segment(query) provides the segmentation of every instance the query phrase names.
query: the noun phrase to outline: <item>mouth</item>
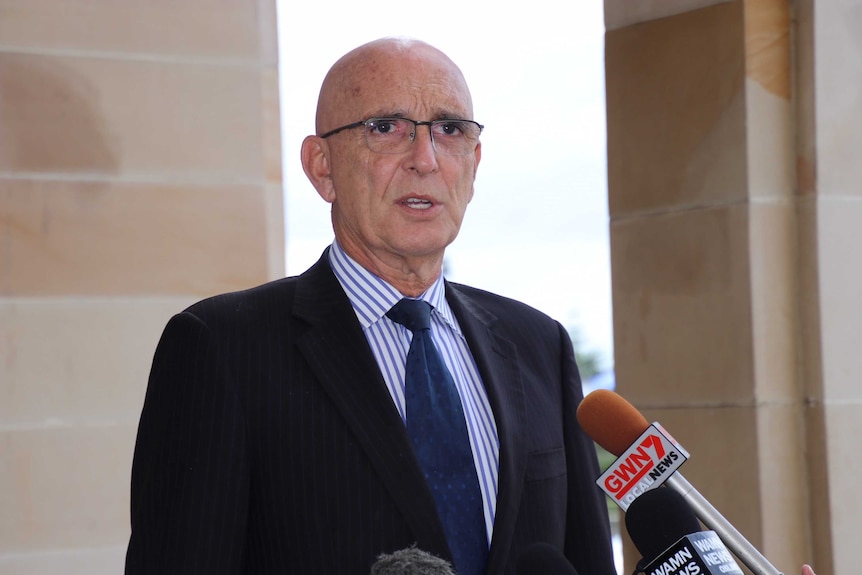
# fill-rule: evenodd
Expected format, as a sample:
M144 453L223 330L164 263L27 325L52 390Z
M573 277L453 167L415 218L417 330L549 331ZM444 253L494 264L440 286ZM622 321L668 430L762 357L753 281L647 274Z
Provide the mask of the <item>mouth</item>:
M416 198L408 198L402 203L406 206L412 209L422 210L426 210L432 207L433 203L429 200Z

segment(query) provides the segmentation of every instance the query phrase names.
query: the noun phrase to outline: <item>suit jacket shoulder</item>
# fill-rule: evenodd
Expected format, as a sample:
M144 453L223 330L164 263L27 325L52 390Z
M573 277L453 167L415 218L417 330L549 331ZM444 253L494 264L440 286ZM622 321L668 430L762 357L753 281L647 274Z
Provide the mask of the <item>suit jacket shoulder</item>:
M214 574L325 573L367 574L376 556L414 545L445 558L449 553L434 506L400 419L349 301L324 256L301 276L277 280L251 289L212 297L194 304L170 320L155 355L138 434L132 476L132 535L127 556L127 573L209 573ZM447 283L447 297L459 321L488 390L501 443L498 503L488 573L513 573L513 557L526 545L539 540L559 544L582 573L607 573L601 556L605 548L596 497L585 478L592 473L589 448L571 425L580 390L571 349L562 327L544 314L518 302L466 286Z

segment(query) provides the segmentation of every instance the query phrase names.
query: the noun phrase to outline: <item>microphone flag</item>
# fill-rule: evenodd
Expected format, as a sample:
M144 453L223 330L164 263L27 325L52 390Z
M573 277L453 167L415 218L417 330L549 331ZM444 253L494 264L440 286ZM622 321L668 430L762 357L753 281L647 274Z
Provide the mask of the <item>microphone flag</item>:
M645 575L743 575L743 573L717 534L713 531L700 531L685 536L681 538L642 570Z
M596 481L597 485L624 511L642 493L660 486L690 457L688 453L659 423L653 423L618 457Z

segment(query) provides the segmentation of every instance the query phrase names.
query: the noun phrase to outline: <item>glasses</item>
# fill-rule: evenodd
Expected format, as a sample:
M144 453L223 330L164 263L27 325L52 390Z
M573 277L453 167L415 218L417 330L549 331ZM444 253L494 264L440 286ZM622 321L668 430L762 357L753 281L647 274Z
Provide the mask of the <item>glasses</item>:
M474 121L459 119L451 119L428 121L416 121L408 118L392 117L381 117L359 121L331 130L320 136L325 139L345 130L364 127L365 140L368 148L373 152L384 154L397 154L407 152L415 139L418 126L429 125L432 144L437 153L453 156L462 156L471 154L475 149L484 126Z

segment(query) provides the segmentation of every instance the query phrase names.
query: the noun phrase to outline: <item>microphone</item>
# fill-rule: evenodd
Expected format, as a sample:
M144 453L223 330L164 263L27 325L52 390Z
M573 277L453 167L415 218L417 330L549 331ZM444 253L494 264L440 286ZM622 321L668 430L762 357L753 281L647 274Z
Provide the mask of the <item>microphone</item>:
M716 532L733 553L756 575L783 575L780 571L775 567L749 542L678 472L667 473L669 463L678 466L683 462L669 456L657 462L651 459L648 450L653 449L659 459L667 450L687 458L685 451L657 424L650 425L639 411L621 396L609 390L596 390L587 395L577 409L577 419L583 430L597 443L611 453L619 457L629 451L634 450L620 466L621 470L632 474L632 480L625 486L645 492L658 486L642 484L664 479L664 484L673 489L683 496L700 520L710 529ZM646 440L640 441L642 435L655 430ZM596 482L606 491L601 482Z
M626 528L633 542L643 557L638 563L636 571L652 575L743 575L741 570L714 531L701 531L700 524L691 508L680 494L668 488L660 487L646 492L634 500L627 511L625 518Z
M537 542L528 547L516 558L516 575L578 575L576 571L559 549L546 542Z
M701 526L693 511L681 495L670 489L657 488L648 491L633 501L625 515L625 525L632 541L645 560L657 557L675 542L684 536L701 530Z
M455 571L449 562L414 546L409 548L396 551L391 554L381 554L371 568L370 575L455 575Z

